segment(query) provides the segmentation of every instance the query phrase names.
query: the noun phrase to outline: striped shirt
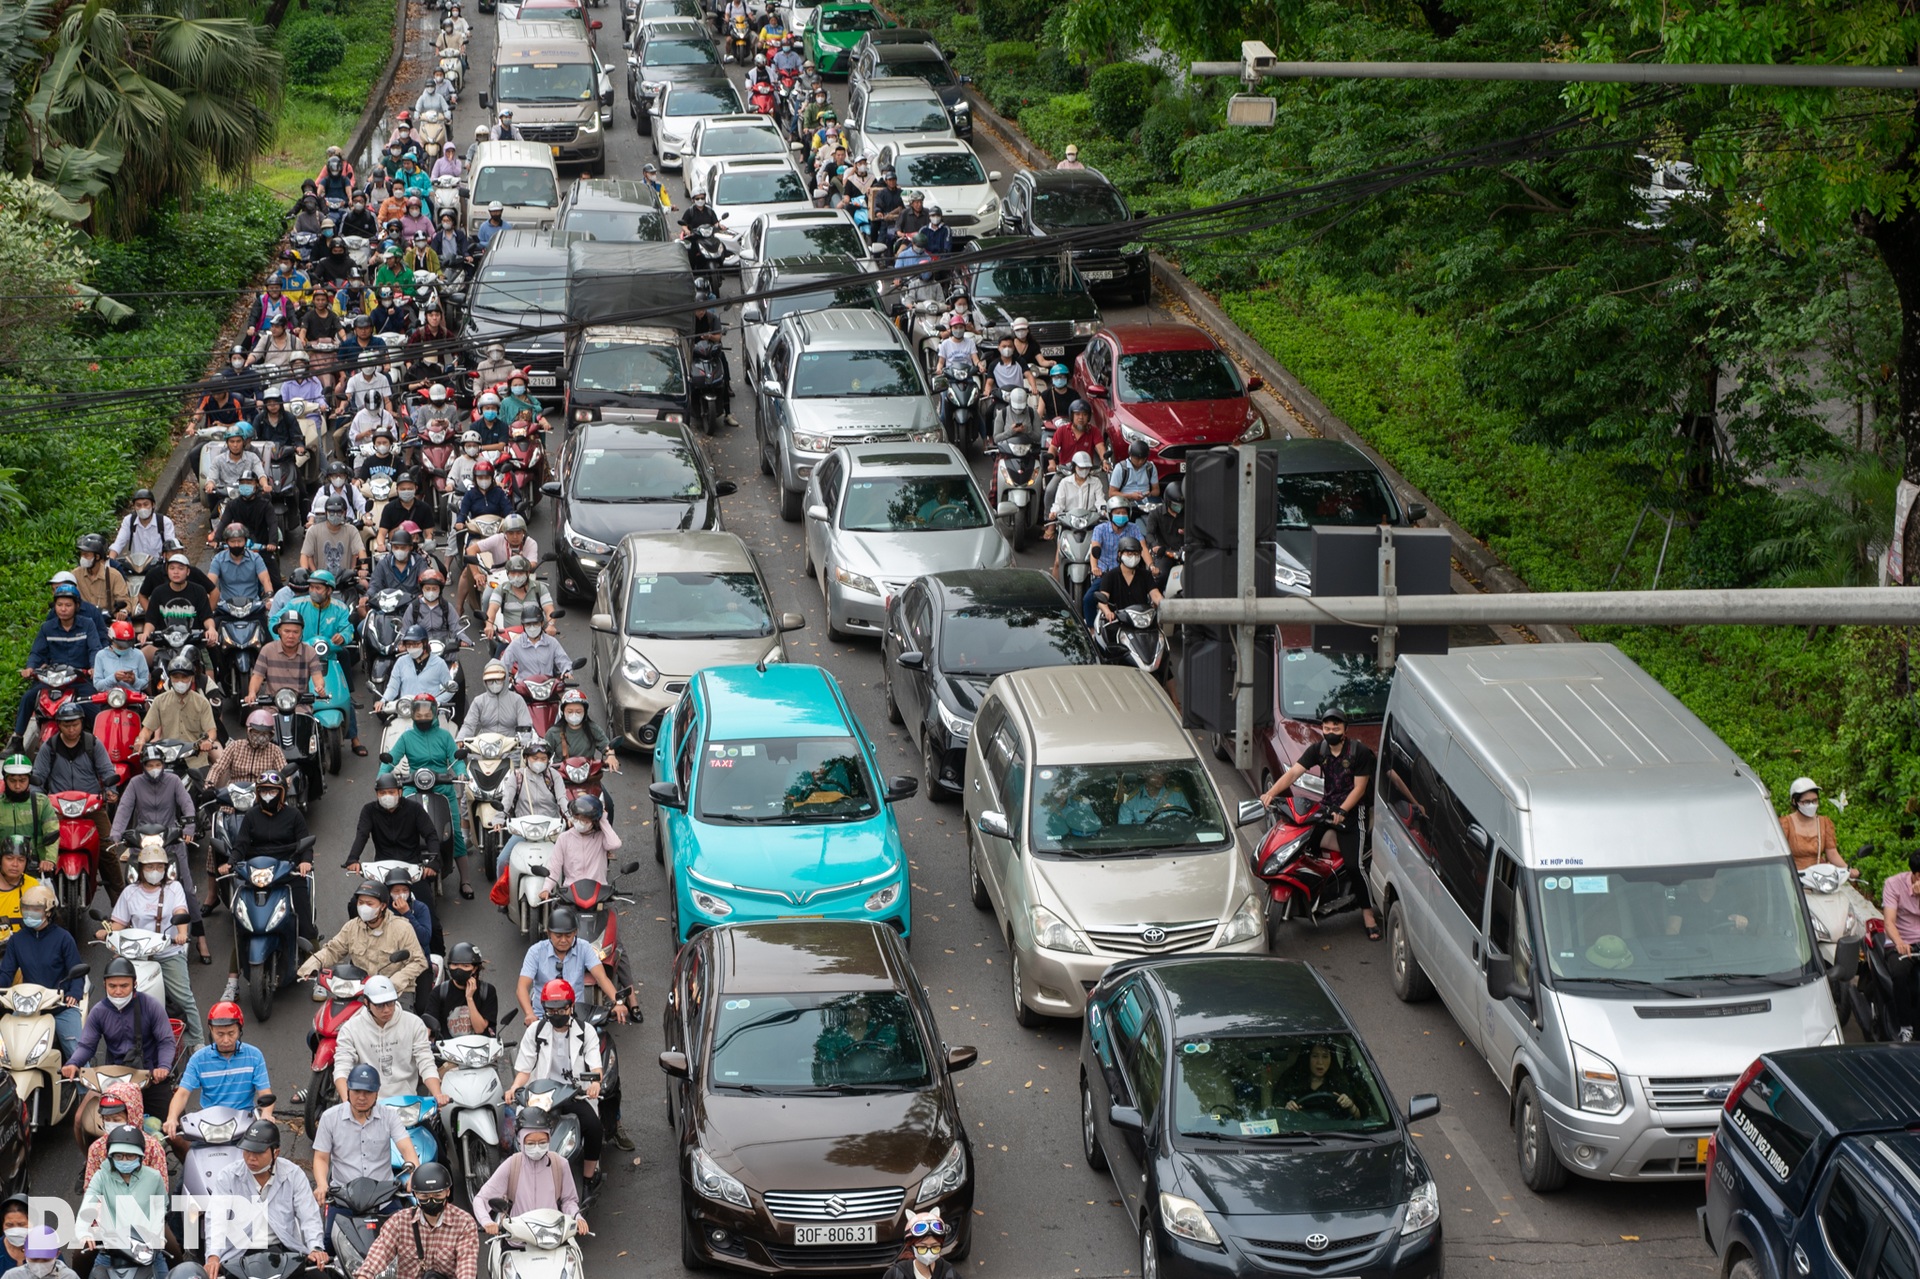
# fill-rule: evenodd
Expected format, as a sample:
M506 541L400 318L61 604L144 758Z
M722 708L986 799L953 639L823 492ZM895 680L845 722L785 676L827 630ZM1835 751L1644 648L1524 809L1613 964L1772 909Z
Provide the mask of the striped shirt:
M232 1056L223 1055L215 1045L207 1044L194 1053L188 1062L178 1085L185 1090L199 1089L199 1109L221 1106L248 1111L254 1110L257 1092L272 1088L263 1053L256 1046L243 1042L238 1044Z
M303 642L295 653L289 654L281 643L270 644L261 650L256 662L256 668L262 676L262 692L273 694L284 688L291 688L298 692L310 692L312 679L319 672L318 660L311 645Z

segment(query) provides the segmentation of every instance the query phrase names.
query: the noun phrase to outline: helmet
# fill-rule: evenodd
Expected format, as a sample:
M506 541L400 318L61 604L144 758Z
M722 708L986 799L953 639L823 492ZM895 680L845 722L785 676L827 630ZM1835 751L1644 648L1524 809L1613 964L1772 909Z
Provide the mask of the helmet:
M524 517L516 513L507 516L502 522L501 528L503 532L525 532L528 526Z
M1008 401L1010 409L1016 411L1025 410L1028 399L1026 391L1022 388L1015 387L1008 393Z
M309 584L309 572L304 568L295 568L288 573L286 581L288 586L297 591L305 591Z
M109 1133L107 1139L107 1151L109 1155L122 1153L138 1155L144 1158L145 1152L144 1138L140 1130L129 1124L121 1124L114 1127Z
M501 401L497 393L489 391L482 394L479 398L478 403L480 407L498 407Z
M560 905L554 907L550 912L546 928L547 933L574 933L578 931L578 918L576 913L570 906Z
M602 816L603 806L600 798L590 793L583 793L572 800L570 808L573 815L597 821Z
M110 639L117 641L121 640L130 641L135 638L134 628L130 622L123 620L117 620L110 626Z
M171 863L172 857L163 846L153 845L145 845L140 850L135 860L137 865L144 865L155 863L164 865Z
M562 708L574 705L585 707L587 700L584 692L577 688L570 688L561 695L560 704Z
M365 879L357 886L353 895L356 900L360 898L369 898L382 904L388 901L384 886L370 879Z
M1184 489L1178 478L1170 481L1164 486L1162 495L1165 502L1170 504L1182 502L1184 497Z
M58 1233L49 1226L42 1225L33 1229L30 1233L24 1251L28 1260L44 1260L58 1257L61 1247Z
M402 637L402 643L418 643L425 644L428 639L428 633L424 625L417 623L407 628Z
M460 443L465 444L469 443L478 444L482 443L482 439L477 430L470 429L463 432L460 438Z
M491 462L486 460L479 460L474 467L474 472L476 476L481 474L492 475L495 469Z
M341 475L350 475L350 469L344 462L336 460L329 463L325 470L326 476Z
M573 986L563 979L556 978L545 983L541 988L540 997L543 1005L562 1003L571 1004L575 999L575 992Z
M80 537L76 543L77 549L80 553L100 555L106 553L107 545L104 538L95 532Z
M1080 399L1076 399L1069 405L1069 412L1072 414L1090 413L1090 407L1086 401Z
M1065 377L1069 376L1069 369L1064 363L1055 363L1049 370L1049 377Z
M132 961L123 957L117 956L108 962L104 975L105 979L125 978L132 979L137 978L137 972Z
M368 1004L381 1005L399 1002L399 993L391 978L384 975L376 975L369 978L363 987L362 994Z
M348 1076L348 1090L377 1092L381 1084L381 1079L378 1069L371 1064L362 1062L353 1067Z
M1119 548L1121 552L1131 552L1138 553L1141 549L1141 543L1137 538L1129 536L1120 539Z
M302 615L296 611L288 609L276 619L274 629L277 631L289 626L293 627L297 630L303 631L305 623Z
M273 1120L257 1120L248 1127L238 1143L241 1150L257 1153L278 1149L282 1141L278 1125Z
M336 513L344 514L348 508L346 498L337 495L327 498L324 510L330 515Z
M336 585L336 577L328 570L322 569L312 571L309 576L309 585L321 585L331 589ZM328 507L332 506L331 499Z
M393 866L387 873L385 879L385 886L389 888L397 885L407 887L411 891L413 880L404 866Z
M429 566L420 573L418 580L418 584L423 587L430 583L445 584L445 576L439 569Z
M1814 780L1809 777L1802 776L1795 779L1792 783L1789 790L1790 800L1797 803L1801 794L1808 792L1818 792L1820 788Z
M376 777L374 784L374 791L389 790L401 790L401 784L394 773L384 768Z
M390 544L394 546L411 546L414 540L411 534L403 528L397 528L390 537Z
M481 952L469 942L462 941L454 944L447 954L446 961L447 965L466 965L477 966L483 962Z
M150 743L141 751L141 762L144 764L148 762L165 762L165 753L157 743Z
M522 1107L517 1111L516 1120L518 1131L522 1134L536 1131L550 1134L554 1122L548 1111L531 1107Z
M0 761L0 774L8 776L30 776L33 769L32 761L23 754L14 754Z
M250 730L256 728L271 730L274 720L273 713L263 708L250 712L246 721L246 728Z
M534 755L551 755L552 747L542 738L536 738L522 749L523 758ZM30 765L27 771L31 771Z
M450 1194L452 1186L451 1177L446 1167L436 1162L428 1162L416 1168L409 1182L409 1190L416 1198L422 1194Z
M531 572L531 564L524 555L514 555L509 558L506 566L509 572Z
M209 1009L207 1021L210 1026L244 1026L244 1015L241 1006L236 1002L223 1000L215 1004Z
M1116 494L1109 497L1106 508L1110 511L1125 510L1130 509L1131 503L1124 494Z
M431 711L438 711L438 702L432 693L421 692L414 695L410 700L411 709L416 711L424 705Z
M261 773L256 782L256 791L263 788L285 790L286 783L278 770L266 770Z
M1149 453L1149 446L1145 440L1135 439L1129 445L1128 455L1131 460L1137 462L1144 461Z
M499 659L488 661L483 671L483 678L490 679L497 676L504 678L508 673L505 665Z
M76 701L69 700L61 705L56 713L55 718L57 723L78 722L84 719L84 715Z

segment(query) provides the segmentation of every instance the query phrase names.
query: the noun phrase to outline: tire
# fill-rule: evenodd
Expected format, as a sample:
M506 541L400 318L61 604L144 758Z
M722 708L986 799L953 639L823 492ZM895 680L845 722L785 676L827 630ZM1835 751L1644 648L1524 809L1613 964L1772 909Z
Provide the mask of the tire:
M1083 1155L1088 1167L1096 1173L1108 1170L1108 1160L1100 1144L1095 1124L1092 1095L1083 1074L1080 1084L1081 1112L1081 1124L1083 1144Z
M1150 1215L1143 1222L1141 1233L1141 1261L1140 1266L1142 1279L1160 1279L1158 1244Z
M655 863L664 866L664 842L660 826L660 816L656 810L653 838Z
M990 910L992 905L991 898L977 869L977 842L969 831L968 840L968 872L970 900L978 910Z
M668 908L669 912L668 918L671 939L676 952L681 944L681 932L677 888L669 874L667 881L667 890L669 898Z
M272 1012L278 987L280 958L277 951L272 951L254 972L251 982L251 1002L256 1018L263 1022L269 1020Z
M1026 1006L1020 993L1021 971L1019 955L1010 936L1008 949L1009 965L1009 991L1014 1010L1014 1017L1017 1024L1024 1028L1035 1028L1043 1025L1046 1019Z
M325 730L322 737L322 751L327 773L337 775L341 772L344 753L343 729L336 727Z
M782 485L780 490L779 511L782 520L789 523L799 523L802 517L804 493L792 491Z
M888 721L895 725L903 725L904 719L895 696L892 677L890 671L883 671L883 690L885 710ZM928 786L932 785L932 779L929 775Z
M462 1140L460 1157L464 1184L471 1204L478 1192L497 1168L500 1161L499 1150L470 1133Z
M1406 928L1403 909L1397 899L1389 902L1386 910L1385 933L1389 956L1390 982L1397 998L1404 1003L1424 1002L1432 998L1435 992L1432 983L1415 954Z
M1727 1279L1764 1279L1763 1273L1756 1262L1750 1257L1743 1257L1731 1267L1727 1274Z
M1274 900L1270 896L1266 906L1266 934L1269 953L1278 953L1283 935L1286 931L1285 926L1293 919L1294 899L1290 892L1284 900Z
M325 1069L317 1069L312 1072L304 1105L304 1118L307 1133L317 1132L319 1116L339 1100L334 1090L332 1071Z
M953 797L938 783L939 769L939 761L935 758L931 736L924 736L921 754L921 762L925 783L925 794L929 801L937 805L944 805L952 802Z
M1234 742L1231 735L1219 733L1210 734L1210 743L1212 752L1215 758L1223 763L1232 764L1234 759Z
M680 1215L681 1219L681 1238L682 1266L686 1271L703 1272L708 1269L707 1263L699 1254L695 1245L693 1221L683 1202Z
M776 474L775 467L769 449L762 443L758 450L759 456L759 464L761 472L764 476L772 477Z
M1528 1077L1521 1080L1514 1102L1516 1150L1522 1181L1537 1194L1552 1193L1564 1188L1570 1175L1569 1170L1559 1160L1544 1126L1541 1108L1533 1080Z
M1128 301L1135 306L1144 306L1150 304L1152 293L1152 281L1150 273L1138 283L1130 288L1128 294Z

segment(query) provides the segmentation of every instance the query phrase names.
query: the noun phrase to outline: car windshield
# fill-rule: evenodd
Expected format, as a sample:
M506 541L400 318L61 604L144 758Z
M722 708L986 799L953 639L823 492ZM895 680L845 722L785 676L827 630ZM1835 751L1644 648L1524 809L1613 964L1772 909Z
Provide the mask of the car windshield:
M1081 290L1057 260L1008 263L978 270L973 278L974 294L980 298L996 298L1077 293Z
M765 302L767 323L773 323L789 315L833 309L875 310L879 299L871 285L841 287L830 292L810 293L769 299Z
M534 2L522 4L519 18L523 21L559 21L568 20L587 21L584 9L577 5Z
M1800 885L1787 858L1771 858L1753 862L1655 866L1605 870L1587 867L1573 873L1541 872L1534 875L1545 956L1555 984L1572 993L1645 997L1647 987L1679 987L1682 995L1699 996L1699 984L1798 985L1815 959Z
M858 532L906 532L959 530L985 527L989 521L976 490L966 475L852 478L842 499L840 528Z
M921 79L936 87L948 87L957 83L954 74L943 61L936 58L914 58L896 62L883 62L877 65L874 72L875 77L909 76Z
M921 133L949 131L949 123L943 107L937 98L922 99L892 99L872 101L868 106L864 130L869 133Z
M1125 220L1128 215L1116 192L1104 186L1089 185L1058 189L1039 188L1034 193L1035 220L1042 226L1053 228L1100 226Z
M710 127L705 130L699 148L699 154L706 156L735 156L785 153L785 146L775 129L743 126L723 128Z
M697 782L699 815L707 821L740 824L806 824L863 820L879 811L865 760L853 738L838 737L717 740L708 742Z
M1240 381L1227 357L1217 350L1180 350L1123 354L1119 361L1119 395L1124 402L1141 403L1200 401L1240 397L1243 393Z
M869 351L810 351L799 355L792 394L797 398L908 397L922 394L920 379L912 357L903 351L884 349Z
M823 11L816 16L819 29L825 33L844 33L879 29L880 21L875 11L867 7Z
M699 39L659 39L648 42L643 59L643 66L719 65L718 51L710 42Z
M730 86L703 84L683 84L672 87L666 94L664 114L671 118L700 117L735 113L740 110L740 102Z
M597 87L594 69L589 63L512 63L496 66L497 100L504 102L530 103L587 101L593 98Z
M697 0L645 0L639 7L638 18L647 19L683 16L696 18L702 16Z
M576 389L670 397L685 395L685 384L678 348L665 345L617 343L597 340L586 342L579 356L573 382ZM583 450L583 461L591 461L594 450Z
M489 267L482 270L479 290L472 303L476 309L508 313L539 311L562 312L566 308L567 282L564 274L533 270L521 270L509 267Z
M674 501L683 502L700 497L706 490L691 444L678 440L670 446L630 450L583 449L573 477L570 501L612 503L621 502Z
M1380 671L1372 655L1319 653L1309 648L1286 648L1283 653L1280 671L1282 708L1286 718L1300 723L1319 724L1322 714L1338 710L1350 723L1377 722L1384 718L1391 678Z
M932 1086L928 1057L907 999L891 990L840 994L756 995L718 999L709 1062L713 1088L801 1093L922 1089Z
M985 185L987 178L977 158L967 150L896 157L895 166L902 188Z
M748 638L773 634L773 627L761 582L752 572L645 572L637 574L630 585L626 635L641 638L710 639Z
M1278 476L1276 518L1279 527L1304 528L1314 525L1374 526L1395 521L1397 511L1381 476L1372 468L1335 471L1286 474Z
M1035 851L1063 856L1104 857L1214 850L1229 844L1229 828L1200 764L1190 761L1061 765L1039 768L1034 777L1029 839Z
M658 210L633 208L622 210L574 210L566 216L564 231L589 234L596 240L614 242L663 241L668 238L665 219Z
M1181 1135L1226 1136L1252 1141L1306 1134L1391 1131L1396 1127L1382 1090L1354 1036L1342 1032L1307 1035L1240 1035L1200 1036L1180 1042L1175 1050L1174 1120Z
M477 209L484 209L488 204L496 201L508 207L519 206L546 208L557 207L558 197L553 171L544 167L497 165L489 165L480 169L473 182L470 204Z
M942 671L986 678L1020 670L1069 665L1092 665L1096 660L1086 627L1066 608L965 607L946 614L941 624L939 663Z
M713 202L717 205L767 204L788 202L807 203L810 197L798 175L787 168L723 172L717 178Z
M858 231L848 222L837 220L808 225L769 227L765 234L764 259L779 260L814 255L847 257L861 259L868 255Z

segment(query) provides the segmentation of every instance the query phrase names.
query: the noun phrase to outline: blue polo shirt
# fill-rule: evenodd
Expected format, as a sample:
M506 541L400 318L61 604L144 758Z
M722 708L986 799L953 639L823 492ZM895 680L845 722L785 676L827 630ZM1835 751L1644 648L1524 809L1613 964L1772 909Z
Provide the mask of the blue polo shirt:
M524 958L520 976L533 978L533 992L536 996L546 982L559 978L568 981L574 988L577 996L584 996L588 986L587 974L590 964L598 964L598 955L584 941L576 937L575 943L562 962L555 952L550 940L542 940L529 948Z
M200 1089L199 1108L223 1106L246 1111L254 1111L257 1092L272 1088L263 1052L242 1040L231 1057L223 1056L215 1045L207 1043L192 1055L179 1082L181 1089Z

